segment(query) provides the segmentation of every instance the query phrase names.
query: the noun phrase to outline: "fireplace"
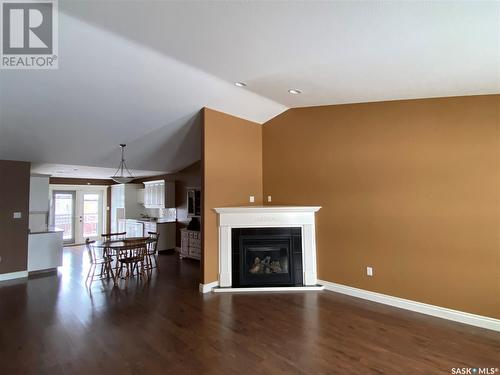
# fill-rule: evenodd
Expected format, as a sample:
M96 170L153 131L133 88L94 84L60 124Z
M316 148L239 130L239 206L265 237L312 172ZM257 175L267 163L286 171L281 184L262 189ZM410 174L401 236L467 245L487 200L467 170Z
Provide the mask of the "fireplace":
M286 286L303 286L302 251L302 236L300 227L274 228L232 228L232 287L263 287Z
M316 206L247 206L243 207L229 207L213 208L218 215L219 237L219 252L218 256L219 266L218 280L211 283L200 285L200 291L204 293L211 291L218 293L235 292L278 291L290 291L321 290L323 286L317 286L316 262L315 213L322 207Z

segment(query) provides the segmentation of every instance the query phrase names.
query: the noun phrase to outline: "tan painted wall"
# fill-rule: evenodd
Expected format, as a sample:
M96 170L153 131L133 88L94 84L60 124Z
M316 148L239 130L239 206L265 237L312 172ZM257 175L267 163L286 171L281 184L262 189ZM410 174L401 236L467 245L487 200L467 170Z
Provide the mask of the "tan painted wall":
M28 234L29 204L30 170L30 163L25 162L0 160L0 236L1 242L0 251L0 255L2 259L0 263L0 274L27 270ZM13 212L22 212L22 219L13 219Z
M386 102L291 109L263 126L263 166L264 196L272 195L274 204L311 204L323 206L317 217L318 269L320 279L418 301L493 317L500 317L500 95ZM367 265L374 266L374 278L366 277Z
M204 214L203 219L203 282L208 283L218 280L218 238L217 217L212 208L224 206L231 206L248 205L249 196L254 195L256 199L255 205L262 204L262 126L258 124L206 108L204 112L203 147L203 196L202 201Z

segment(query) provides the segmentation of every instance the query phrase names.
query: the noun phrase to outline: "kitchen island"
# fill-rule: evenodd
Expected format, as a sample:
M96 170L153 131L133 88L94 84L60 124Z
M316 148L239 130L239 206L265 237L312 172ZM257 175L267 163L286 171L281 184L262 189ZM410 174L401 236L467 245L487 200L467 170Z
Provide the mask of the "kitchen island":
M49 228L48 230L29 233L28 242L28 273L50 272L51 271L57 270L57 267L62 266L63 250L63 231L57 228Z

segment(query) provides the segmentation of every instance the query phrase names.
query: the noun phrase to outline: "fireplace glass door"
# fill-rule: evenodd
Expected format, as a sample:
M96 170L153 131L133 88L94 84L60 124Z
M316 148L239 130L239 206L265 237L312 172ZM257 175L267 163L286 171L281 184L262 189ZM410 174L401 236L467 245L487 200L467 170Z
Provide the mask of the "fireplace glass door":
M291 251L290 241L286 239L261 238L253 236L250 238L241 238L242 242L240 257L240 264L242 268L240 271L240 284L249 286L256 285L262 286L265 285L273 286L278 285L289 285L293 284L291 261Z

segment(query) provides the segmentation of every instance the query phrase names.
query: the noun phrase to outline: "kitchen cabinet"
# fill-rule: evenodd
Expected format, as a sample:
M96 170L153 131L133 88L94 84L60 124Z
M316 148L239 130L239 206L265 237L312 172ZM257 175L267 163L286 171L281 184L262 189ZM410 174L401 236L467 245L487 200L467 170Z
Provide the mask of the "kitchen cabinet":
M140 204L144 205L144 203L145 189L143 188L137 190L137 202Z
M144 192L144 206L147 208L162 208L164 207L165 185L164 180L158 180L156 181L152 181L144 182L145 189Z
M30 231L37 232L47 230L49 211L49 176L41 175L34 175L30 177L29 204L29 227Z
M142 236L146 237L149 236L149 232L158 233L159 237L157 248L158 251L163 251L173 249L175 249L176 243L176 221L166 222L161 222L151 221L144 219L140 219L138 220L126 220L126 225L127 237L138 237Z
M191 258L199 260L201 259L201 232L184 229L181 229L181 245L180 258Z
M119 184L117 185L112 185L111 190L111 232L116 232L123 228L123 224L120 225L120 220L129 219L134 219L140 216L143 210L142 206L138 203L137 196L137 192L141 186L140 184Z
M31 176L30 179L29 212L38 212L47 213L49 210L49 176Z
M46 231L44 232L32 233L28 235L28 253L27 266L28 272L34 272L54 270L58 267L62 266L63 254L63 231Z
M156 180L154 181L150 181L144 182L144 198L143 202L145 208L175 208L175 182L167 182L163 180Z
M157 251L162 251L174 249L176 245L175 235L176 236L176 222L163 222L145 221L144 224L144 236L149 236L149 232L158 233L159 237L157 247Z
M126 237L143 237L144 235L144 223L140 221L137 220L127 219L126 222L125 230L127 234L126 233Z

